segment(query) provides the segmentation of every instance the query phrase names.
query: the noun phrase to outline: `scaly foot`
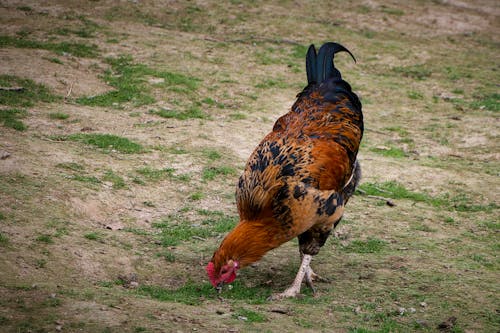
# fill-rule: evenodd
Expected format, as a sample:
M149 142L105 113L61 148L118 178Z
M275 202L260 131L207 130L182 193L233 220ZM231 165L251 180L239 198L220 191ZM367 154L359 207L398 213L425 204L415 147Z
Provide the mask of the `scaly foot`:
M283 293L275 294L268 298L268 300L280 300L286 298L292 297L296 297L300 294L300 290L303 279L306 274L310 269L309 265L311 261L312 257L311 255L303 255L302 262L298 272L294 281L290 287L286 289Z
M314 295L316 294L316 289L314 288L313 281L326 282L330 282L329 280L318 275L314 272L310 266L309 266L305 274L306 285L311 289Z

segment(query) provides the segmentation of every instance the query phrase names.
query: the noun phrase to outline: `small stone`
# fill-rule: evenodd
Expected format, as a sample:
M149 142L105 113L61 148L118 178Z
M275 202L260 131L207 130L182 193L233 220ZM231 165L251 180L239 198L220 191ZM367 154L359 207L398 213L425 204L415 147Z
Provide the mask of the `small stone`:
M130 288L137 288L139 285L140 284L136 281L131 281L129 285Z
M407 310L411 313L415 313L416 311L416 309L412 307Z
M429 325L427 321L421 319L417 319L415 322L419 325L423 327L428 327Z
M243 321L247 321L249 319L247 317L243 316L238 316L238 319Z
M55 329L57 330L55 331L60 331L58 332L62 331L62 325L56 325Z
M12 155L8 152L4 150L1 150L0 153L0 159L4 160L5 159L6 159Z
M353 312L357 314L361 313L361 306L357 306L353 311L355 311Z
M112 222L105 225L106 230L107 229L109 229L114 231L118 230L122 230L124 227L124 225L120 222Z
M400 316L404 315L404 314L406 311L407 310L403 307L398 307L398 312Z
M420 306L425 308L425 306L426 308L428 304L425 302L420 302L419 306L420 304Z
M147 81L151 84L157 84L164 83L165 81L165 79L163 78L152 78Z

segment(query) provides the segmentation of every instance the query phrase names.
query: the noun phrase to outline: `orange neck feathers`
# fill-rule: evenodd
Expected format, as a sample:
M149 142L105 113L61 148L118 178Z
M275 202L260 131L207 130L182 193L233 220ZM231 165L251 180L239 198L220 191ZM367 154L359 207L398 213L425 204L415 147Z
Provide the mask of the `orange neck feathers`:
M264 254L290 239L284 237L282 231L276 230L272 223L266 223L266 219L261 221L241 221L225 238L219 248L214 254L212 260L216 272L231 259L239 263L240 267L244 267L261 259Z

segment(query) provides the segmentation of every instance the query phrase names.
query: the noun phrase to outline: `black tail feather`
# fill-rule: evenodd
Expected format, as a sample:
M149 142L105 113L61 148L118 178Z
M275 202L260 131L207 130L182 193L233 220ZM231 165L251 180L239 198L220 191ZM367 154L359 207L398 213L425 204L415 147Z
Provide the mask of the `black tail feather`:
M317 75L316 77L317 69L316 71L317 65L317 55L316 50L313 44L311 44L307 52L306 59L306 70L308 83L315 82L317 82Z
M343 51L348 52L356 63L356 60L352 53L346 48L340 44L331 42L322 45L317 54L313 44L310 46L306 58L306 67L308 84L320 83L331 77L337 77L341 79L340 72L335 68L333 60L335 53Z

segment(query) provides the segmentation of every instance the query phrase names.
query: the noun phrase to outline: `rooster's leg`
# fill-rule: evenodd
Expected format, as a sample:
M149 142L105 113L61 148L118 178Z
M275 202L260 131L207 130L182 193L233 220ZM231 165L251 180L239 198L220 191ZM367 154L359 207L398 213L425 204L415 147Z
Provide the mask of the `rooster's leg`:
M296 297L300 292L301 285L305 275L308 271L312 271L309 266L311 261L312 257L311 255L304 254L302 258L302 262L299 269L294 281L290 287L286 289L283 293L273 295L269 298L272 300L278 300L291 297Z

